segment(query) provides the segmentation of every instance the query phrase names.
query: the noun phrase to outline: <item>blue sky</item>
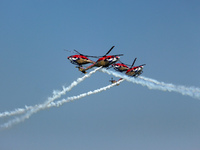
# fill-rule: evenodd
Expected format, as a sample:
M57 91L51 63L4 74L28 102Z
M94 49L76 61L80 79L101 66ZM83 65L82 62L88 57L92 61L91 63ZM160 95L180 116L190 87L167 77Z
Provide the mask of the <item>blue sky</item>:
M0 3L0 47L1 51L0 60L0 82L1 98L0 112L44 102L56 89L61 90L63 85L67 86L79 77L83 76L67 59L70 54L63 49L71 50L75 49L85 54L96 55L103 55L114 45L116 46L110 54L124 53L120 60L129 64L137 57L136 65L146 63L143 75L164 82L180 85L200 87L199 70L200 42L200 1L160 1L156 0L150 1L132 1L126 0L92 1L88 0L84 1L77 0L69 1L2 1ZM177 93L154 90L127 82L123 82L120 86L115 87L104 92L81 99L58 108L52 108L35 114L29 119L7 130L0 131L0 149L40 150L45 149L71 149L75 150L82 149L102 149L106 150L111 149L119 150L123 149L156 150L160 149L165 150L186 150L191 149L196 150L200 148L199 140L200 136L200 101ZM64 97L75 95L108 85L111 76L97 72L69 92ZM0 123L7 122L9 118L0 119Z

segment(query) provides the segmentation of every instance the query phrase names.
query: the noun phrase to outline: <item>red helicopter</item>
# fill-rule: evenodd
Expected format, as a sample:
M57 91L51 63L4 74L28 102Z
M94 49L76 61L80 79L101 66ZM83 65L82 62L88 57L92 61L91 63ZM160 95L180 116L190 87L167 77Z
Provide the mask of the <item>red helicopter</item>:
M83 65L90 63L95 63L95 62L87 58L87 57L91 57L98 58L95 56L84 55L75 50L73 50L77 53L79 54L77 55L72 55L68 57L67 57L70 61L71 63L79 66L80 67ZM66 51L68 51L67 49Z
M130 68L129 69L126 64L125 66L126 66L125 68L123 63L120 64L120 63L116 65L115 63L113 66L113 68L117 71L121 72L126 71L126 72L125 74L129 76L136 77L137 77L143 73L143 71L144 65L147 65L145 64L141 64L143 65L133 67L134 64L137 58L135 58ZM116 81L112 79L110 81L111 83L115 83ZM120 80L123 78L118 79Z
M120 63L111 64L113 65L107 69L113 68L117 71L122 72L126 71L130 69L131 68L127 67L131 65L125 64L123 63L119 60Z
M108 52L103 56L94 56L96 57L100 57L96 62L86 68L82 68L81 66L78 66L79 70L80 71L84 73L86 73L86 70L90 69L94 67L100 67L100 66L104 67L108 67L118 61L120 58L119 56L121 56L124 54L112 55L107 56L115 46L112 46Z

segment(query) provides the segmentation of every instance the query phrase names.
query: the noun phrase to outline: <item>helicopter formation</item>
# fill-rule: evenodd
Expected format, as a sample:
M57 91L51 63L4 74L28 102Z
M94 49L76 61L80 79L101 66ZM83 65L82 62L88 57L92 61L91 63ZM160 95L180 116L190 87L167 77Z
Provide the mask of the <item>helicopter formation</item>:
M71 63L77 65L76 68L80 69L78 70L85 74L86 73L87 73L86 71L94 67L99 67L101 66L108 69L113 68L117 71L120 72L125 72L126 75L133 77L137 77L143 73L143 69L145 64L140 65L138 66L134 66L135 63L137 58L135 58L132 64L133 65L129 65L122 63L119 59L121 58L118 56L123 56L123 54L109 55L108 55L112 50L115 46L112 46L106 54L102 56L95 56L85 55L80 53L76 50L73 50L77 53L76 55L72 55L68 57ZM98 58L98 60L96 61L94 61L88 58L89 57ZM83 68L83 65L91 63L91 65L85 68ZM114 83L118 81L116 81L112 79L111 78L110 82ZM118 61L121 63L116 63ZM118 79L121 80L121 79L122 78ZM131 67L128 67L129 66Z

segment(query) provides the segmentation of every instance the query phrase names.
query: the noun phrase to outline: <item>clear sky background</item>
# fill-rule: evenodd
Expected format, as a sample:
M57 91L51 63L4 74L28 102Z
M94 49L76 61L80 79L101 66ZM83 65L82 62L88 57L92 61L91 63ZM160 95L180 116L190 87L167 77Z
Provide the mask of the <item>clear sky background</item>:
M200 87L200 60L200 2L196 0L189 1L185 0L164 1L154 0L150 1L118 0L108 0L98 1L94 0L44 1L28 1L24 0L16 1L0 0L0 7L0 112L35 104L42 103L52 96L52 90L61 90L63 85L67 86L79 77L83 76L67 58L71 54L63 49L71 50L75 49L84 54L95 55L103 55L114 45L116 46L110 54L125 54L120 60L130 65L136 56L138 58L135 65L146 64L143 75L164 82L180 85ZM9 129L0 132L0 149L5 150L37 150L53 150L57 149L62 150L108 150L112 149L119 150L125 149L130 150L134 149L141 150L200 150L200 101L196 99L173 92L166 92L155 90L150 90L146 87L128 82L123 82L118 86L98 94L94 95L66 104L61 107L48 109L35 114L29 119ZM111 76L103 73L97 72L66 94L64 98L82 93L108 85ZM0 123L7 122L10 118L1 118Z

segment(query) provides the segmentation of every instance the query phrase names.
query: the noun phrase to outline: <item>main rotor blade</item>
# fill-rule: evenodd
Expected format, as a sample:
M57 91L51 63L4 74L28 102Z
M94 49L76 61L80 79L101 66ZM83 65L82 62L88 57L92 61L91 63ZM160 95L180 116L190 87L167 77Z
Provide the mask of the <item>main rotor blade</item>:
M76 50L74 48L74 51L80 55L84 55L82 54Z
M115 55L111 55L114 56L123 56L125 54L117 54Z
M99 58L97 57L99 56L96 56L84 55L77 51L77 50L73 50L80 55L87 57Z
M80 55L87 57L91 57L96 58L103 57L110 53L111 51L115 46L112 46L108 52L103 56L96 56L84 55L79 52L78 51L74 49L74 51ZM123 54L118 54L116 55L112 55L115 56L123 56Z
M83 56L88 57L99 58L99 56L95 56L85 55Z
M105 56L110 53L110 51L116 46L112 46L110 50L103 56Z
M131 66L132 65L126 64L124 63L119 60L118 61L122 64L123 64L127 66Z
M127 66L131 66L132 65L126 64L124 63L119 60L118 61L122 64L123 64Z
M131 68L132 68L137 58L135 58L132 65L131 64Z
M71 53L75 53L75 52L65 49L63 50Z

